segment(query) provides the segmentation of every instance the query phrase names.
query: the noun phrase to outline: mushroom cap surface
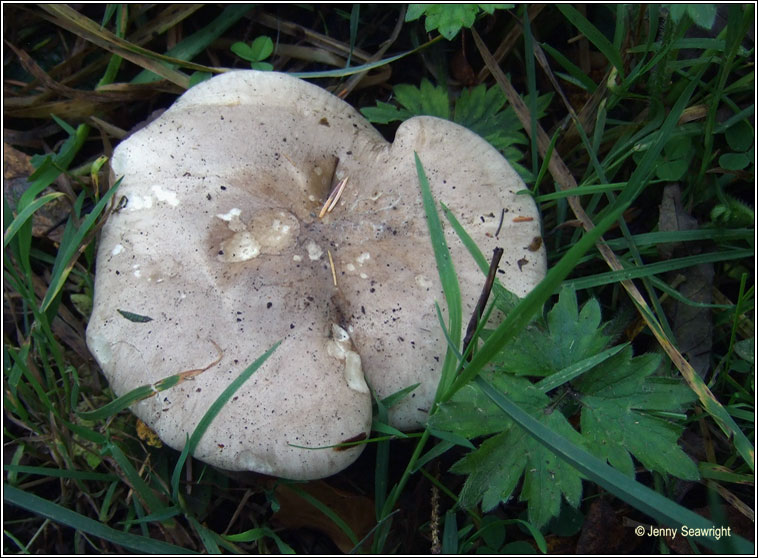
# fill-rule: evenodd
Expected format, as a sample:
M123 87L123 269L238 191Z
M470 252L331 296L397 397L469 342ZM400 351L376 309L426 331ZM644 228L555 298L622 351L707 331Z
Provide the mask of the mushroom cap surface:
M447 205L486 255L498 244L505 249L498 276L505 287L522 297L544 277L546 265L544 249L533 241L541 236L537 211L531 197L515 194L526 186L503 157L482 138L453 123L432 117L415 117L401 124L391 145L352 107L319 87L280 73L250 71L224 73L187 91L162 116L118 145L111 160L112 178L123 177L115 198L120 202L103 227L98 249L94 307L86 335L89 347L117 395L179 373L204 368L221 356L220 361L192 378L133 405L131 409L169 445L180 450L203 414L230 382L277 341L283 343L222 409L199 443L194 457L227 470L247 470L296 479L320 478L337 472L355 460L363 447L324 448L368 436L372 418L370 386L383 398L417 382L419 387L390 409L390 423L400 430L423 426L435 392L447 344L437 321L435 301L445 308L421 197L413 152L419 153L435 199ZM449 225L444 232L460 282L465 317L472 313L485 277ZM348 179L331 211L318 216L334 185ZM122 311L150 317L150 322L129 321Z

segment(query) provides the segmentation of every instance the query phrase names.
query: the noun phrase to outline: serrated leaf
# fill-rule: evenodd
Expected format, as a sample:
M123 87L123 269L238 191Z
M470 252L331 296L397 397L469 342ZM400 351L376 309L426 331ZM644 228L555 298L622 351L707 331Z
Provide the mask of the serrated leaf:
M544 321L533 323L517 336L499 362L509 364L512 368L483 372L479 381L464 386L429 419L429 429L449 431L469 439L493 435L452 467L451 471L469 475L460 494L462 505L472 507L480 502L484 512L511 497L520 479L524 478L520 498L528 503L529 521L540 527L560 512L562 499L575 508L579 505L582 491L581 476L574 468L517 425L482 385L502 394L552 432L593 453L633 478L635 457L649 470L689 479L699 479L696 464L676 445L683 428L676 421L696 398L694 393L677 379L653 376L660 366L660 355L649 354L634 358L631 346L608 347L609 338L602 333L600 305L592 298L580 310L574 289L565 287ZM566 419L580 411L581 435ZM535 385L527 376L547 376ZM550 389L557 389L557 394L549 397Z
M457 473L469 473L460 496L462 505L473 508L481 499L483 512L490 510L501 502L508 500L522 475L524 479L520 500L529 502L529 520L539 527L559 512L562 497L573 507L578 506L581 496L581 475L569 465L558 458L511 421L476 385L471 384L464 387L430 419L430 425L439 429L448 429L467 436L474 432L496 428L501 432L482 443L480 447L455 464L451 470ZM546 426L579 444L584 442L560 411L549 408L550 399L526 379L503 374L489 376L490 381Z
M425 13L426 9L426 5L424 4L413 3L409 4L406 12L405 19L406 22L414 21L421 17Z
M455 105L454 121L466 127L484 138L497 149L504 153L511 145L518 144L524 145L528 143L526 135L521 132L522 126L511 106L504 108L507 100L499 87L492 87L487 90L483 84L471 89L463 90ZM552 94L547 94L539 97L537 101L537 119L543 116L552 98ZM520 152L517 159L521 158Z
M528 140L512 106L505 107L506 98L498 86L487 89L483 84L471 89L465 89L455 101L452 114L450 108L450 98L446 88L439 85L435 86L425 78L418 87L408 84L398 84L393 88L394 97L401 107L397 107L389 103L378 101L376 107L363 107L360 112L373 123L382 124L398 121L402 121L417 115L430 115L451 120L480 135L503 154L526 182L533 180L531 172L517 163L524 155L515 145L528 145ZM537 118L542 118L552 98L552 93L538 97L537 104Z
M683 429L680 425L653 415L651 411L683 411L696 397L690 389L681 382L649 377L660 365L660 355L646 354L632 359L632 348L627 348L582 377L575 387L585 393L582 397L581 432L587 440L589 450L629 476L634 476L634 468L631 455L637 458L648 470L671 474L683 479L694 480L699 478L696 465L681 449L677 443Z
M446 89L442 86L435 86L427 79L423 79L419 88L409 84L398 84L393 89L394 94L398 102L412 115L426 115L449 119L450 112L449 107L449 97Z
M452 40L463 27L470 28L474 23L478 14L482 11L488 14L493 14L495 9L507 9L513 7L513 4L409 4L404 21L414 21L425 15L425 28L427 32L436 30L448 40Z
M490 15L493 14L496 9L509 9L513 8L516 4L478 4L479 8L483 11Z
M468 4L427 4L424 11L426 17L425 24L426 31L429 32L436 30L448 40L452 40L463 27L470 28L473 24L479 11L479 6Z
M520 375L541 376L548 376L603 351L608 342L608 337L603 334L600 328L601 317L599 305L596 300L590 299L579 312L575 291L569 287L563 287L558 301L548 314L546 328L535 323L527 327L524 331L505 346L495 359L495 363L505 371Z
M398 108L391 104L379 100L376 107L364 107L359 110L370 122L378 124L387 124L396 121L402 121L414 115L408 110Z

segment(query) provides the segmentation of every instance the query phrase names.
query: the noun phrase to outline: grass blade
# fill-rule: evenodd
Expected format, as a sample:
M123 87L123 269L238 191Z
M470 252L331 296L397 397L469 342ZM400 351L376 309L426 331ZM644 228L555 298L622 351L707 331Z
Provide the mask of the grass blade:
M5 231L3 243L4 249L27 221L31 218L32 214L47 203L65 195L61 192L53 192L36 199L31 203L23 208L13 220Z
M233 381L226 388L213 403L208 409L195 428L179 458L172 474L171 483L174 498L177 499L179 492L179 479L185 462L187 458L194 450L207 429L223 407L237 390L255 373L278 347L281 343L281 340L275 344L251 364Z
M458 358L454 349L460 347L462 330L462 304L459 284L436 207L422 163L416 153L414 153L415 161L430 238L440 279L448 310L448 326L447 331L451 345L448 349L442 371L437 394L443 393L451 381L458 363Z
M248 4L234 4L226 7L220 15L200 30L184 39L166 52L167 56L182 60L190 60L205 49L215 40L247 13L253 6ZM146 69L136 76L130 83L147 83L161 79L157 74ZM177 68L177 64L161 64L173 70Z
M583 360L552 374L534 385L542 392L547 392L568 382L598 365L619 352L630 344L625 343L610 348L598 354Z
M107 204L115 193L119 185L120 179L100 200L90 213L83 220L78 230L69 238L69 242L62 244L58 252L50 281L50 285L40 306L40 311L45 312L50 306L61 290L76 261L75 255L82 253L85 248L82 243L95 224L96 220L104 210Z
M3 485L4 501L27 510L35 514L49 519L57 523L68 526L78 531L101 538L120 546L142 553L163 555L182 554L194 554L195 552L181 547L139 535L135 535L114 529L97 521L30 493L8 485Z
M555 5L571 24L575 26L609 61L617 70L622 77L624 72L623 61L619 52L610 41L575 8L569 4L559 4Z
M739 259L751 258L754 254L754 250L748 249L723 251L680 257L644 265L626 268L622 270L605 272L580 278L568 280L567 283L573 285L575 289L580 290L625 280L647 277L676 270L684 269L701 264Z
M330 508L314 497L294 484L283 484L279 485L285 487L313 506L331 520L349 538L351 543L355 546L358 544L358 539L354 532L346 522Z

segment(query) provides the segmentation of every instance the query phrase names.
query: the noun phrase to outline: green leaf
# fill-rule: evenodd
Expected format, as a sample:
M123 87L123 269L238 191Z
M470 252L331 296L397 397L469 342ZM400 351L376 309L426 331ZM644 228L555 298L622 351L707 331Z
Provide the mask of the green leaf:
M117 309L117 312L123 316L127 320L137 323L145 323L149 322L153 320L151 317L134 313L128 311Z
M730 148L735 151L746 151L754 144L754 130L750 123L746 120L740 120L735 124L726 129L725 134L726 141Z
M247 4L232 4L225 7L221 13L211 21L207 23L196 32L186 37L165 53L169 56L181 60L191 60L197 55L206 51L210 44L243 17L252 7ZM158 75L146 69L141 72L130 83L148 83L162 79ZM177 64L161 63L169 68L177 68ZM191 79L189 85L193 84Z
M690 510L679 505L646 486L631 479L585 451L582 447L572 443L566 438L550 430L489 383L480 377L473 380L477 386L502 410L535 439L582 472L587 478L595 482L613 494L664 525L678 528L684 525L692 530L686 535L720 553L733 554L755 554L754 544L737 535L724 538L714 524Z
M616 69L622 77L624 74L624 64L620 52L603 34L600 30L596 27L575 8L571 5L558 3L556 6L566 18L572 24L601 52Z
M578 308L575 293L571 287L563 286L558 301L548 315L546 327L536 323L529 325L524 331L509 342L495 358L494 362L505 371L519 375L548 376L585 359L595 356L607 346L608 338L600 329L601 316L599 305L596 300L592 299L586 303L580 312Z
M253 57L251 61L261 61L266 59L273 53L274 45L272 39L267 36L259 36L250 44L250 52Z
M241 42L236 42L231 45L230 50L239 57L249 61L250 60L255 60L254 56L253 56L251 47L247 43Z
M193 453L203 435L227 402L233 395L265 362L282 342L278 341L269 349L238 375L224 390L210 406L197 424L189 437L175 466L171 479L171 485L175 499L179 493L179 480L181 472L188 456Z
M414 152L415 161L426 219L433 251L448 311L448 326L446 330L449 335L450 344L446 353L437 390L438 394L448 388L458 364L456 353L460 349L462 322L462 306L460 288L454 266L437 211L436 204L431 192L426 174L418 154Z
M25 206L23 210L19 212L13 220L8 226L4 232L4 249L10 242L16 234L26 223L39 208L52 201L66 195L61 192L53 192L40 197L36 199L32 202Z
M421 14L425 15L425 28L427 32L436 30L448 40L452 40L463 27L470 28L473 24L480 9L477 5L467 4L427 4L425 5L411 5L406 16L406 21L411 21L410 16L414 19L418 19Z
M252 63L255 68L255 63L259 63L269 57L272 53L274 48L273 42L268 36L259 36L249 44L242 42L235 42L230 48L234 54Z
M661 416L684 413L696 397L681 381L651 376L659 367L661 358L653 354L632 358L632 348L625 344L608 349L609 339L602 331L600 307L593 298L580 309L573 288L564 286L557 301L542 324L533 323L515 337L492 362L499 368L481 373L493 388L505 395L551 431L588 450L630 476L634 476L634 456L649 470L693 480L699 478L696 466L676 443L682 431L682 426ZM494 435L453 467L452 471L469 475L461 494L461 504L471 507L481 501L484 512L508 499L522 476L524 480L520 499L529 503L529 520L539 527L559 513L562 499L576 508L581 496L581 475L515 424L479 385L471 383L464 386L429 419L428 427L436 432L447 431L469 439ZM567 418L581 409L581 434L572 427ZM535 384L524 376L546 376ZM557 390L556 396L548 396L549 390Z
M754 159L747 153L724 153L719 158L719 166L726 170L736 171L745 169Z
M529 521L540 527L560 511L562 496L573 507L579 506L582 491L581 478L578 472L519 428L474 385L469 385L453 397L450 403L461 402L461 398L474 396L467 411L480 420L487 416L491 424L499 423L501 432L482 443L479 448L451 467L453 472L470 474L460 495L462 505L470 508L482 500L482 509L486 512L510 498L523 473L524 479L520 500L529 502ZM488 378L502 391L507 393L535 418L547 427L580 445L584 442L560 411L548 409L551 400L527 380L506 375L499 375ZM450 414L444 412L446 405L432 417L431 424L456 428L449 420Z
M473 25L478 14L482 12L493 14L495 9L507 9L512 8L514 4L409 4L404 21L414 21L425 15L425 28L428 33L436 29L448 40L452 40L463 27L469 28Z
M474 88L463 90L455 105L454 121L466 127L486 139L489 143L502 152L515 144L527 145L528 141L525 135L521 132L522 126L511 106L505 107L506 99L500 87L492 87L488 89L482 84ZM543 116L552 98L551 94L541 95L537 100L537 119Z
M365 107L360 109L360 111L370 122L380 124L387 124L396 121L402 121L413 116L413 114L409 111L404 109L400 109L393 105L379 100L376 107Z
M523 168L517 163L524 155L513 146L528 144L527 136L522 132L522 126L511 106L506 107L506 98L499 87L487 88L483 85L463 90L455 102L455 108L451 115L449 94L446 88L439 85L435 86L425 78L418 87L408 84L399 84L394 87L393 92L395 98L402 108L379 100L376 107L363 107L360 112L371 122L381 124L405 120L417 115L427 115L451 120L465 127L481 136L502 153L527 180L528 172L522 172ZM537 118L544 116L553 94L547 94L537 98Z
M710 30L713 26L716 14L716 4L685 4L687 7L687 13L695 24L706 30Z
M755 341L754 337L752 338L746 339L739 341L734 344L734 349L736 354L741 358L747 361L752 367L755 363L754 355L755 349Z
M212 77L212 74L206 72L202 72L196 71L191 74L189 82L189 86L190 88L204 81L206 81Z
M435 86L427 79L423 79L419 88L408 84L399 84L393 88L394 93L397 100L404 108L414 115L426 115L449 119L450 113L450 103L448 93L446 88L442 86Z
M45 517L59 524L71 527L77 531L98 537L139 553L164 555L196 553L192 550L187 549L155 539L133 534L112 528L98 521L33 494L4 483L3 490L4 502L20 507L40 516Z
M267 62L251 62L251 69L262 71L272 71L274 67L271 63Z
M681 425L656 417L650 411L684 411L695 398L695 394L682 382L650 377L660 364L660 356L653 354L648 354L632 359L632 348L628 348L581 377L576 387L585 394L581 399L583 406L581 418L582 435L588 440L590 451L630 476L634 477L634 467L630 454L634 455L648 470L671 474L683 479L696 480L699 476L696 465L681 449L676 443L683 429Z
M406 12L405 19L406 22L414 21L421 17L424 13L426 9L426 4L409 4Z
M686 2L681 4L664 4L664 6L667 6L669 10L669 14L672 19L674 23L678 23L681 19L687 12L687 6Z

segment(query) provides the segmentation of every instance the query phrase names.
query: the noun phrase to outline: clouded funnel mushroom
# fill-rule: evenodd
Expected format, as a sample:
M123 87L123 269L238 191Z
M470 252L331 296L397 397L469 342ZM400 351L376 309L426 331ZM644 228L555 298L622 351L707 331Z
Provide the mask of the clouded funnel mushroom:
M123 177L117 196L121 201L103 228L98 251L94 308L87 332L88 345L117 395L181 372L206 367L221 355L220 361L192 379L133 405L132 410L171 447L179 449L209 406L238 374L280 339L283 343L215 418L195 451L196 458L228 470L247 470L296 479L319 478L337 472L355 460L362 448L322 448L366 437L371 427L372 403L368 382L381 398L417 383L421 385L391 409L391 424L403 430L423 425L435 392L446 344L433 304L445 306L422 204L414 154L419 153L435 199L447 205L486 254L499 244L505 251L498 276L507 288L522 297L543 277L546 265L536 208L531 197L515 194L525 186L503 157L480 137L449 121L417 116L401 124L391 145L346 103L315 85L275 72L239 71L223 74L190 89L158 119L120 144L112 156L112 176ZM450 226L444 230L461 284L465 312L472 312L485 278ZM152 318L150 322L127 319L134 315Z

